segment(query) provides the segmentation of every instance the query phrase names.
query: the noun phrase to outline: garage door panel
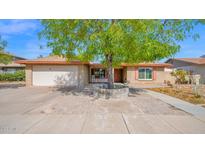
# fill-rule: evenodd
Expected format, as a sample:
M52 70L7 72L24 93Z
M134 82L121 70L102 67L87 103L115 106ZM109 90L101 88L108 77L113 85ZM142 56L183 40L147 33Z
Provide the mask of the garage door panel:
M71 65L65 66L54 66L50 65L52 66L34 66L33 69L33 85L36 86L53 86L60 85L73 86L77 86L78 84L78 67L76 66L69 66Z

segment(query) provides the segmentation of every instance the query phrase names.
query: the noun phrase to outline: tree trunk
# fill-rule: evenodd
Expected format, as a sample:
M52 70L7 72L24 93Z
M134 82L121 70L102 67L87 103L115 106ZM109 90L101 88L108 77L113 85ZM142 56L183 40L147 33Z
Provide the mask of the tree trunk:
M107 66L108 72L108 89L110 89L114 88L113 77L113 73L112 60L112 55L108 55L107 57L108 67Z

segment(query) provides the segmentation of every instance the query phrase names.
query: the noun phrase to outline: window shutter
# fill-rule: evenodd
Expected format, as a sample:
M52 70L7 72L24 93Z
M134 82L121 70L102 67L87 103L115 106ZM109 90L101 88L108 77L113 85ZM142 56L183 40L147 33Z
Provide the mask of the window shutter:
M156 68L153 68L153 80L156 80L157 76L156 75Z
M135 70L135 79L138 80L138 67L136 67Z

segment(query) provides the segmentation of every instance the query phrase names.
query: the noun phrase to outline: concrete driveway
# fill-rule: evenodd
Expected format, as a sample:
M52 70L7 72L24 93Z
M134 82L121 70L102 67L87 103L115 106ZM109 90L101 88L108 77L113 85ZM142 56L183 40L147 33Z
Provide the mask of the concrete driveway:
M205 133L205 118L199 119L183 111L173 107L141 90L131 89L129 98L124 99L111 99L107 100L93 97L89 89L85 89L82 91L71 89L63 88L33 87L29 88L23 87L10 87L8 88L0 88L0 133L6 134L9 133Z

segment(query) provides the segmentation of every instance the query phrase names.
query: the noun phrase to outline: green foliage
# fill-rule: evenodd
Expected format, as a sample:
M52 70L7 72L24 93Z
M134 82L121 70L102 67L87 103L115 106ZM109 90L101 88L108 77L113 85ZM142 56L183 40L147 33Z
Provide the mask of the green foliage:
M48 39L47 47L52 48L53 54L62 55L69 60L73 60L78 59L84 61L99 61L105 65L108 69L108 79L109 87L113 87L112 70L112 66L117 66L122 63L131 63L150 62L171 56L178 52L180 48L179 43L188 37L191 37L196 40L200 35L192 33L194 26L200 23L204 23L204 20L144 20L100 19L90 20L92 19L80 20L74 20L60 19L58 20L41 20L42 24L44 28L38 36Z
M119 64L123 62L136 63L142 62L159 60L174 54L180 50L180 46L178 45L179 41L183 41L186 37L190 36L196 39L199 35L191 33L195 25L201 21L195 20L113 20L103 20L41 20L44 27L43 31L40 33L40 37L45 37L48 41L47 46L51 48L54 54L63 55L69 59L81 59L86 61L95 60L99 60L106 64L107 62L106 57L111 54L113 65Z
M12 58L12 56L4 52L3 51L7 44L7 42L3 40L2 39L0 35L0 63L7 64L10 62L11 62Z
M25 81L25 71L21 70L19 71L14 72L16 73L1 73L0 76L0 81Z
M7 64L11 62L13 57L10 55L6 53L2 52L0 52L0 63Z
M0 51L3 51L7 44L7 42L3 40L2 39L0 35Z
M186 79L186 75L188 75L188 73L184 70L176 70L174 71L170 74L176 78L176 83L180 84L184 84L188 82Z

